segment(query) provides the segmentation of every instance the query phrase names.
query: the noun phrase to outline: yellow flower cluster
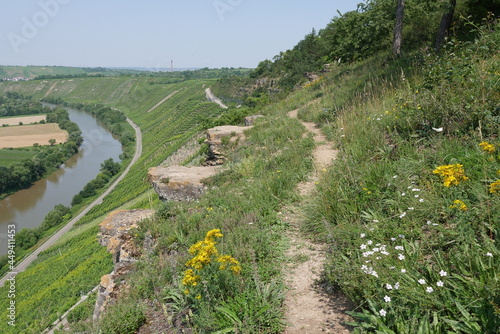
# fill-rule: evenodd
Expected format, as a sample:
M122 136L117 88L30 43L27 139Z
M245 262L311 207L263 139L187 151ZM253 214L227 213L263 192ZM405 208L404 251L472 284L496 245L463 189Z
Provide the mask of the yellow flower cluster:
M468 209L467 205L462 201L460 200L456 200L452 203L454 203L454 205L451 205L450 208L457 208L462 211L467 211Z
M495 145L491 144L487 142L481 142L479 145L482 149L488 153L493 154L496 150L496 149Z
M455 164L451 165L445 165L437 167L432 173L440 175L444 178L444 183L443 183L445 187L449 187L453 185L457 185L461 182L469 179L465 174L463 167L463 165L459 164Z
M493 182L490 186L489 192L491 193L495 193L500 195L500 180L496 180L498 181Z
M202 276L195 274L200 272L204 267L215 261L221 263L219 270L226 270L229 265L229 270L236 275L242 271L238 261L229 255L219 255L216 245L216 238L220 238L224 236L219 229L214 229L207 232L204 240L198 242L190 247L189 252L194 257L186 262L186 266L192 268L185 271L183 281L182 279L182 284L187 287L193 287L197 285ZM189 289L186 289L184 293L189 294Z

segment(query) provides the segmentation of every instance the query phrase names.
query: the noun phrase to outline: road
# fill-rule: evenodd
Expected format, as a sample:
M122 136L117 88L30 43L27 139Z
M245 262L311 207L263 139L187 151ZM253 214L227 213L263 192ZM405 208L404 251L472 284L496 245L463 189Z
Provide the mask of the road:
M127 117L127 122L134 128L136 136L136 147L134 156L125 170L113 183L108 189L79 214L57 232L31 254L18 264L12 272L6 274L0 281L0 288L3 287L7 279L14 277L19 273L25 270L37 257L41 253L49 248L60 238L67 232L84 216L94 207L102 203L104 198L112 191L115 189L119 182L123 180L130 170L140 157L142 153L142 135L139 127L128 118Z
M208 88L204 91L206 92L206 97L208 101L216 103L222 108L224 109L228 109L228 107L224 104L223 104L222 100L215 96L212 92L210 88Z

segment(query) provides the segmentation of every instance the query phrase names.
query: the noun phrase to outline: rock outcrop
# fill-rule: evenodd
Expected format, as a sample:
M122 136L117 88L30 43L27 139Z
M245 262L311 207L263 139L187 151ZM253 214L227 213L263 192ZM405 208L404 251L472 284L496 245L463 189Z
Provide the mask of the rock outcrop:
M150 210L141 210L125 210L115 211L108 215L104 221L100 224L99 241L101 245L107 247L108 252L112 254L114 266L113 272L102 277L98 289L97 298L94 310L93 321L97 321L101 313L111 301L113 301L124 287L117 285L117 282L132 269L133 265L141 255L142 251L137 247L132 238L131 231L138 227L138 223L143 220L152 217L154 211Z
M253 126L256 119L264 117L263 115L251 115L253 116L249 116L245 117L244 122L245 122L245 126Z
M206 130L207 138L206 142L209 146L209 153L206 165L219 165L223 164L228 153L239 143L245 139L244 131L253 128L250 126L220 126Z
M217 167L195 167L173 166L167 167L154 167L149 169L148 174L148 179L161 199L167 201L192 201L198 199L206 189L206 186L200 181L215 174L218 169Z

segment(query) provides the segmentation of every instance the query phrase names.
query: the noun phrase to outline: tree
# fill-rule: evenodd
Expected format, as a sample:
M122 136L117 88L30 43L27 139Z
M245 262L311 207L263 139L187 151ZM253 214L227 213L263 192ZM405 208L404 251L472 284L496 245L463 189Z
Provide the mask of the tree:
M111 177L117 174L120 170L120 163L118 162L114 162L112 158L106 160L101 164L101 168L100 171L104 174L111 176Z
M436 52L439 52L445 40L445 39L448 35L449 29L450 29L454 13L456 6L456 0L450 0L450 4L449 2L448 7L447 13L443 14L439 28L435 44L435 48Z
M52 147L56 142L56 140L54 139L49 139L49 141L48 141Z
M405 0L398 0L398 3L396 11L396 21L394 29L393 48L393 54L398 57L401 53L402 38L403 24L404 14Z

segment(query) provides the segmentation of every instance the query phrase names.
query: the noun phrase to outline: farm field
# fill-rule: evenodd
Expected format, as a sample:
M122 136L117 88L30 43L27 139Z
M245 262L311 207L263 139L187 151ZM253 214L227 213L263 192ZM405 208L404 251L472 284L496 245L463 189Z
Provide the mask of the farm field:
M0 152L0 166L9 166L11 163L21 161L24 159L30 158L35 155L38 151L34 149L28 149L24 148L26 149L1 149Z
M65 131L60 129L58 125L52 123L48 124L28 125L16 127L8 127L0 128L0 148L15 148L32 146L33 144L37 143L41 145L47 145L50 139L55 139L57 144L65 142L68 137L68 133Z
M22 116L12 117L0 118L0 124L3 125L5 124L10 126L19 125L19 122L22 122L24 124L29 124L37 122L39 122L42 120L46 120L46 115L36 115L32 116Z

